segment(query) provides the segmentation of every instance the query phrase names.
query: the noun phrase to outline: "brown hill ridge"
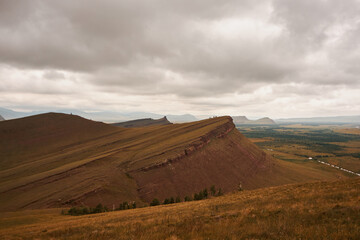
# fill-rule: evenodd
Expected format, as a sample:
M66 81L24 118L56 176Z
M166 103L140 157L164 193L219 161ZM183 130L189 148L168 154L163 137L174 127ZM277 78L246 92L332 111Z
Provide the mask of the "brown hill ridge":
M112 124L112 125L120 127L132 128L133 127L141 127L159 125L166 125L173 124L167 120L169 119L167 119L165 115L163 118L157 119L156 120L149 118L133 120L124 122L116 123Z
M155 197L161 200L168 197L190 195L212 185L222 188L224 192L236 190L240 181L245 189L250 189L287 183L320 179L327 179L331 176L325 174L321 171L275 160L254 145L236 129L230 117L219 117L190 123L132 128L123 128L92 121L73 115L50 113L19 119L0 122L0 203L0 211L35 208L60 207L72 205L85 205L92 206L101 203L110 207L123 201L149 202Z

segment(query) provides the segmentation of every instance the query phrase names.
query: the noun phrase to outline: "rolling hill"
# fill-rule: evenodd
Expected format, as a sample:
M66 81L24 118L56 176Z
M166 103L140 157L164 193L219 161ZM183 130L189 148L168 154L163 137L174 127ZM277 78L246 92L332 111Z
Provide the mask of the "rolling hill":
M156 120L149 118L133 120L124 122L117 123L111 124L115 126L128 128L139 127L151 126L158 125L166 125L173 124L167 120L169 119L167 119L165 115L163 118L157 119Z
M132 128L123 128L89 120L73 115L54 113L49 113L29 117L1 122L0 127L0 211L57 207L76 205L84 205L93 206L99 203L109 206L124 201L135 201L139 203L149 203L154 197L162 199L173 196L185 197L212 185L222 188L224 192L234 191L241 182L244 189L248 189L314 180L333 179L337 177L332 173L274 159L265 153L252 143L236 129L230 117L220 117L190 123Z
M245 116L233 116L234 124L239 125L274 125L276 124L275 121L267 117L262 118L260 119L254 120L250 120Z

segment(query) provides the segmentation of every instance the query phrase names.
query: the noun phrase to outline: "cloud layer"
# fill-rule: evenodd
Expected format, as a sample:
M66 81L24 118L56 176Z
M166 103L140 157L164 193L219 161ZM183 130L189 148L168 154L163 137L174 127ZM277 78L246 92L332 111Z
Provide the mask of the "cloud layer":
M90 1L86 0L72 1L16 1L6 0L0 2L0 103L2 107L35 109L46 107L71 107L88 110L149 111L163 113L174 113L247 115L281 117L344 115L358 114L360 110L360 14L360 4L359 0L335 1L292 1L280 0L256 2L248 0L240 1L167 1L163 0L145 1Z

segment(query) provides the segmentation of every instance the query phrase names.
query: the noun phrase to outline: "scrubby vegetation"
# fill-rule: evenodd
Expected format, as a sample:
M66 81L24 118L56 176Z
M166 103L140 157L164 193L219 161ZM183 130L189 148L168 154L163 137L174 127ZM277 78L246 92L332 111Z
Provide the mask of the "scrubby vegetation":
M79 207L74 207L70 208L67 212L66 210L62 210L62 214L67 215L77 216L81 215L92 214L98 213L109 212L109 209L105 206L104 206L100 203L94 208L89 207L85 206ZM136 206L136 202L133 201L132 203L124 202L120 204L118 208L112 210L116 211L131 209L135 209L137 205Z
M64 214L73 215L71 216L76 216L88 214L93 214L97 213L108 212L109 210L107 207L102 205L103 204L99 204L94 208L90 208L85 206L83 207L74 207L70 208L67 212L63 210L62 213Z
M199 192L194 194L193 197L187 196L184 197L184 202L194 201L206 199L210 197L210 196L214 197L223 195L222 189L220 187L217 191L216 188L213 184L210 188L210 194L207 188L204 189ZM181 199L178 195L176 198L172 197L169 198L165 198L162 204L165 205L170 204L177 203L181 202ZM150 203L150 206L155 206L160 205L160 201L156 198Z
M65 215L80 216L80 215L93 214L98 213L109 212L108 208L100 203L94 208L88 207L87 206L75 207L70 208L68 211L64 210L63 209L61 213ZM184 196L184 202L201 200L209 198L210 196L215 197L224 195L220 187L217 191L215 186L213 184L210 188L210 194L206 188L199 192L194 194L192 198L188 196ZM129 203L127 201L120 203L118 208L112 210L115 211L131 209L135 209L137 206L135 201ZM164 205L178 203L182 202L180 197L179 196L175 197L165 198L162 203ZM156 197L150 204L150 206L154 206L161 205L161 203Z

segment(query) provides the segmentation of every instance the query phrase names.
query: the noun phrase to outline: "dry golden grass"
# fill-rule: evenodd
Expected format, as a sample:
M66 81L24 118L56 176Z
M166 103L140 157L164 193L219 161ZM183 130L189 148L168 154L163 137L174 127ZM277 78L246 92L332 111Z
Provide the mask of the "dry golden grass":
M0 235L2 239L360 239L360 178L350 180L331 182L322 182L293 185L239 192L221 197L200 201L114 212L76 217L60 215L60 209L26 211L1 214L0 223Z
M333 131L341 133L350 134L360 135L360 129L358 128L347 128L343 129L339 128L341 129L336 129Z
M271 141L274 139L272 138L252 138L248 140L252 141L251 142L255 143L260 142L264 142Z

